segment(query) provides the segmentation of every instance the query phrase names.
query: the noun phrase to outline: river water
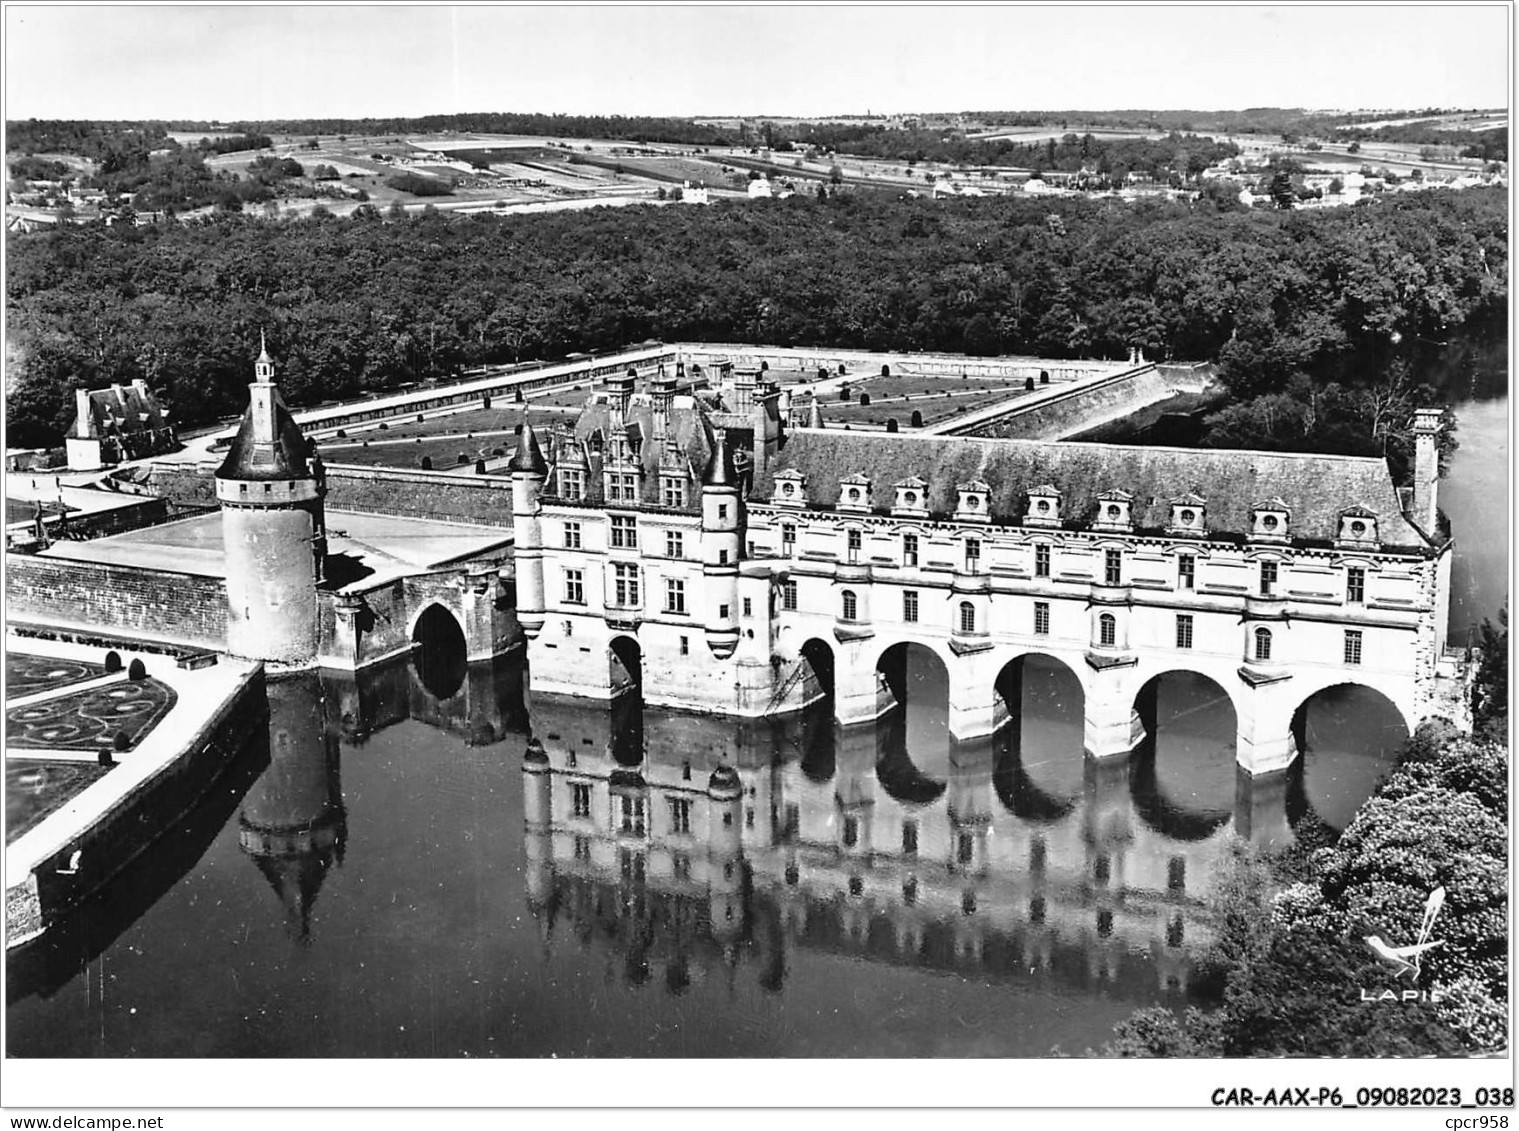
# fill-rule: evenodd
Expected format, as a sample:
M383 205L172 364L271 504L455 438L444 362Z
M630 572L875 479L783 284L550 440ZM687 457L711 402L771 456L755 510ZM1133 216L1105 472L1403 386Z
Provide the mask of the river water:
M1391 704L1350 687L1317 696L1306 708L1307 751L1287 777L1255 782L1234 768L1232 707L1216 684L1175 674L1157 688L1150 737L1131 758L1095 763L1082 757L1080 687L1058 663L1031 658L1022 672L1017 723L992 742L958 747L944 738L942 690L930 665L915 673L901 706L872 727L838 731L823 708L762 727L668 712L643 712L646 760L633 777L609 707L566 701L527 702L521 666L502 661L439 680L407 660L353 677L333 674L271 683L269 733L254 734L215 794L99 897L41 943L8 959L9 1054L42 1057L1035 1056L1100 1048L1116 1022L1143 1005L1206 1003L1208 984L1196 961L1210 934L1206 903L1214 860L1230 836L1281 845L1309 818L1338 831L1387 770L1404 731ZM1457 540L1451 639L1501 606L1507 588L1507 395L1475 368L1457 408L1462 446L1441 491ZM530 726L550 750L553 811L548 823L526 822L523 755ZM705 784L719 762L737 768L743 788L729 833ZM574 815L574 782L594 782L584 818ZM689 832L676 819L681 798L690 800Z

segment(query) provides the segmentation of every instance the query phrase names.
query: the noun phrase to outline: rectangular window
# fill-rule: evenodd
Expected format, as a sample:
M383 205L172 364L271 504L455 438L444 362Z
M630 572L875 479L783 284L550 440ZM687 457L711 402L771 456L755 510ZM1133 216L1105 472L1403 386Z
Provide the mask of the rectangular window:
M685 480L676 478L664 478L663 483L663 502L666 507L677 508L685 508L686 502Z
M957 861L961 864L968 864L974 859L974 844L973 837L967 833L960 833L957 838Z
M689 638L685 636L681 636L680 639L679 650L681 655L689 655Z
M1105 560L1104 581L1106 585L1116 586L1121 584L1122 568L1122 553L1118 550L1110 549L1105 551Z
M726 549L720 549L718 552L718 564L723 565L728 564L729 560L729 551Z
M666 556L672 558L679 559L684 557L683 546L683 536L681 532L670 531L666 533Z
M796 541L796 526L784 523L781 527L781 546L783 555L790 556L794 554Z
M645 807L644 798L624 795L620 799L621 832L639 835L644 835Z
M918 827L916 821L904 821L902 828L902 850L904 855L915 855L918 851Z
M614 605L618 607L631 608L639 606L639 573L637 565L617 563L613 565L614 579Z
M1191 554L1180 554L1177 559L1178 567L1178 588L1185 590L1195 589L1195 556Z
M564 469L559 472L560 494L565 500L578 501L584 498L584 481L582 472L577 469Z
M784 611L795 611L798 606L798 589L796 581L788 579L782 583L781 589L782 597L782 607Z
M575 836L574 841L574 856L577 861L587 864L591 859L591 838L584 836Z
M684 614L686 610L685 599L685 582L680 579L667 578L665 581L666 593L665 611L669 613Z
M852 529L847 531L847 550L849 562L857 562L862 546L862 535L860 531Z
M1260 563L1260 596L1271 596L1278 579L1278 563L1273 560L1265 560Z
M785 808L784 815L784 825L783 834L788 837L794 837L799 833L800 823L800 805L795 803L788 803Z
M908 534L903 536L903 565L909 567L917 567L919 563L919 541L917 535Z
M903 622L917 622L919 618L919 593L915 590L903 590Z
M719 620L725 620L729 619L731 606L727 604L721 604L719 607Z
M1048 635L1050 630L1050 606L1048 602L1034 602L1034 635Z
M580 549L582 545L581 526L580 522L565 522L564 527L564 547L568 549Z
M610 473L608 477L608 501L636 502L638 498L636 480L636 475L631 473Z
M1361 630L1346 630L1344 634L1344 663L1348 665L1359 665L1362 661L1362 649L1363 635Z
M719 504L717 509L718 513L717 517L720 520L726 520L728 517L728 504Z
M747 597L742 599L743 616L747 618L752 616L752 599Z
M1347 603L1362 604L1365 600L1365 568L1352 566L1347 568Z
M1176 649L1191 649L1193 645L1193 615L1179 614L1176 619Z
M588 818L591 814L591 787L587 784L575 784L571 786L573 810L573 815L577 818Z
M691 861L689 856L683 853L677 853L672 856L672 871L675 879L687 881L691 878Z
M565 591L565 602L568 604L585 605L583 582L583 571L576 569L568 569L564 571Z
M637 521L635 517L629 516L611 516L610 521L610 544L612 548L631 549L637 549Z
M669 802L671 832L677 834L690 834L690 819L691 803L689 799L679 798L671 798Z
M1051 555L1050 546L1038 543L1035 547L1035 576L1041 578L1048 578L1051 573Z
M981 543L979 539L967 538L964 543L965 555L965 568L967 573L978 573L981 554Z

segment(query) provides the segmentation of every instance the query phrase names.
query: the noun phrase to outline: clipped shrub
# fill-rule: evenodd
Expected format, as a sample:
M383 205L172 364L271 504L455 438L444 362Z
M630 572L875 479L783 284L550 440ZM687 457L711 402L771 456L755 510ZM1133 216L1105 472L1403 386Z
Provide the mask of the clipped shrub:
M887 364L882 364L880 372L880 376L884 377L888 377L891 375L890 366Z
M1036 387L1034 378L1031 376L1025 379L1025 391L1033 391Z
M910 420L911 426L915 428L922 428L924 422L921 410L913 410Z
M1050 381L1050 376L1048 370L1041 370L1039 379L1041 384L1048 384Z
M899 431L897 418L893 417L887 420L886 425L886 431L889 433L896 433Z
M119 730L114 734L112 745L114 750L119 752L128 750L131 744L130 739L124 730Z
M475 464L475 474L486 474L486 461L483 459L478 459Z
M145 679L147 676L145 665L140 658L134 658L131 663L128 669L129 680L138 681Z
M421 457L420 464L421 469L425 471L429 471L433 469L433 462L430 456L425 455Z
M489 410L492 406L492 398L488 395L484 395L482 398L482 409Z
M106 653L104 662L104 666L107 673L114 673L120 671L123 666L123 661L119 653L115 650L111 650Z
M459 465L463 465L469 463L469 458L466 453L458 453L456 463Z
M382 421L378 424L377 429L379 431L388 431L388 424Z
M862 392L859 396L859 404L863 407L867 406L871 403L869 392Z

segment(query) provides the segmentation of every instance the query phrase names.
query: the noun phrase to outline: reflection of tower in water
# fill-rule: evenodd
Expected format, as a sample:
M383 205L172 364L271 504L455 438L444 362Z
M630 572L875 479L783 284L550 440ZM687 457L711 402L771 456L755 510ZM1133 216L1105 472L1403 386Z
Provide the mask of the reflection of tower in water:
M342 802L337 738L326 726L321 682L314 674L268 683L269 719L269 765L244 798L239 822L241 847L252 857L285 909L287 932L299 942L309 943L311 909L333 862L341 864L346 833L346 816Z

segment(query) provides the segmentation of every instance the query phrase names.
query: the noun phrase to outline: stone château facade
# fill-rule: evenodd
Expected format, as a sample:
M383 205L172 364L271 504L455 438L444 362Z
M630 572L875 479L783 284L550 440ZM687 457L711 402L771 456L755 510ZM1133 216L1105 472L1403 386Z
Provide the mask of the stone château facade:
M1175 669L1207 675L1227 691L1237 714L1237 760L1253 774L1282 769L1295 759L1294 713L1314 693L1342 683L1370 686L1394 702L1410 730L1431 711L1435 665L1444 648L1452 543L1440 530L1436 502L1438 409L1418 413L1415 486L1399 492L1382 459L1307 454L1175 449L850 431L823 426L822 413L807 409L808 427L787 429L781 391L760 372L722 370L708 389L661 368L638 389L636 371L608 379L570 428L540 435L528 424L513 465L518 617L530 640L532 689L610 699L637 678L647 704L750 717L790 711L832 689L840 723L870 721L895 703L882 655L901 642L928 647L948 669L950 734L963 741L994 733L1009 718L1004 691L1020 657L1035 652L1062 659L1083 685L1086 752L1099 757L1129 752L1143 736L1142 692L1152 678Z

